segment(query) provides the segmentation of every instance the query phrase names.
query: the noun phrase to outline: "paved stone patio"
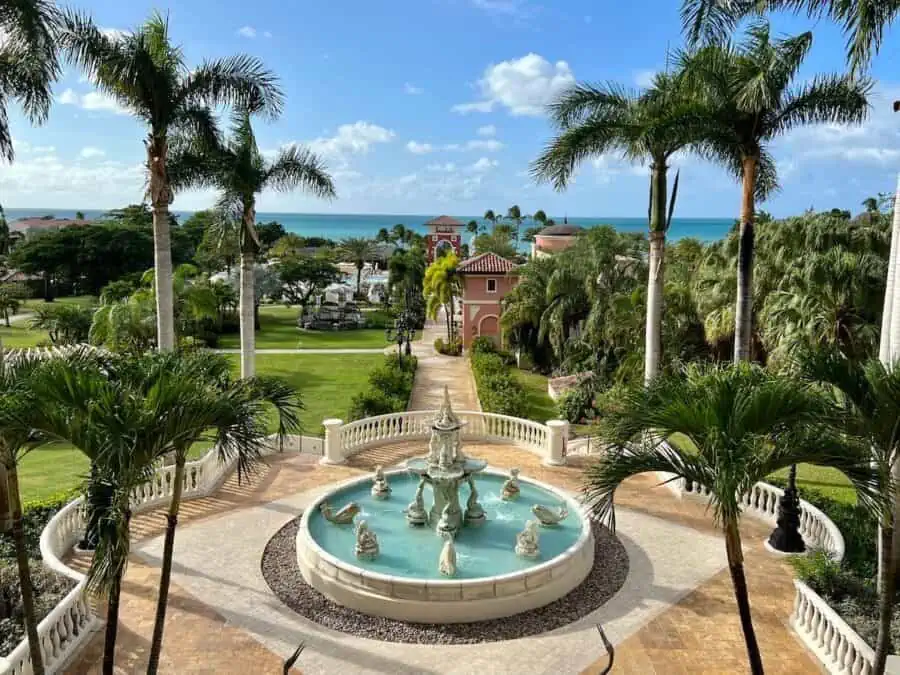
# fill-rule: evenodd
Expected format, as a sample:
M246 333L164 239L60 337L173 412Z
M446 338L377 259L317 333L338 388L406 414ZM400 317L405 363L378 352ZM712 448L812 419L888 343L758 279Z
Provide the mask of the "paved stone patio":
M249 673L256 674L281 673L282 662L302 639L309 645L297 665L305 673L555 673L599 673L607 660L591 622L600 619L616 646L614 674L664 675L747 673L745 650L728 572L724 567L724 545L703 505L678 500L652 476L638 476L618 490L619 530L631 558L632 571L621 592L589 618L543 636L487 645L443 647L379 643L323 630L292 614L269 592L258 568L263 545L311 496L328 484L372 471L377 463L388 467L424 450L424 445L404 443L361 452L343 466L322 466L310 455L275 455L252 483L239 486L233 475L214 496L184 503L176 543L174 570L160 673ZM792 574L786 562L767 553L761 546L770 529L748 518L742 525L748 582L754 621L767 672L795 674L823 672L787 626L793 600ZM132 524L134 551L123 589L116 671L127 675L145 671L158 585L158 538L165 528L164 511L159 509L137 516ZM429 355L425 344L418 343L415 350L422 355L410 409L436 408L424 394L447 382L457 409L476 409L471 376L464 360ZM533 453L507 446L467 444L466 451L502 468L520 467L524 475L573 491L579 488L583 458L572 458L569 467L544 467ZM98 633L68 673L99 673L103 637ZM88 561L73 561L84 568Z

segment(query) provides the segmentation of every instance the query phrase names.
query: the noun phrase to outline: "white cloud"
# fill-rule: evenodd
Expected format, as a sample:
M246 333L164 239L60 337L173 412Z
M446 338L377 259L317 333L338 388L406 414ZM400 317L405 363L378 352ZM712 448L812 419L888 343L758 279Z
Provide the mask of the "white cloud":
M105 36L111 40L117 41L122 39L131 33L130 32L122 29L112 28L100 28L100 30Z
M96 147L90 146L86 146L80 151L79 155L81 158L88 159L100 157L104 156L106 153L101 149Z
M405 145L408 151L414 154L425 154L430 153L434 151L434 147L429 143L419 143L415 141L411 140Z
M461 114L492 111L495 105L506 107L513 116L538 116L544 114L545 107L555 99L561 92L575 83L575 77L566 61L558 61L553 65L543 57L533 52L522 57L490 65L478 83L482 100L454 105L451 110Z
M426 169L429 171L436 172L451 173L457 171L457 165L452 162L448 162L443 164L432 164L427 166Z
M496 152L504 147L503 143L494 139L488 139L484 140L472 140L467 142L464 149L471 150L482 150L490 152Z
M496 160L493 160L486 157L482 157L469 167L470 170L476 172L485 172L497 167L500 163Z
M644 89L652 87L656 71L650 69L646 69L635 72L633 78L635 85Z
M340 126L334 136L317 138L307 143L310 149L327 157L341 157L348 154L364 154L368 152L372 145L389 142L396 136L393 131L369 122L360 120L352 124L344 124Z
M409 95L420 95L424 93L424 89L408 82L404 84L404 92Z
M125 115L129 114L128 110L123 107L115 100L105 94L98 91L91 91L81 96L69 87L57 97L57 101L61 104L78 106L86 110L97 111L106 111L121 115Z
M57 150L55 146L35 146L31 148L31 152L38 154L42 154L53 153Z
M264 31L262 36L268 39L271 39L273 36L272 32L268 31Z
M413 173L413 174L404 175L398 179L398 183L402 185L407 185L416 182L417 178L418 178L417 174Z
M630 176L647 177L648 171L646 167L639 164L633 164L614 157L610 157L607 155L602 155L591 160L591 164L594 169L596 180L601 184L608 184L615 178L619 176Z
M61 104L77 105L79 101L79 98L72 88L66 88L57 98L57 102Z
M237 30L236 33L237 35L245 38L252 39L256 38L257 32L255 28L249 25L245 25Z
M496 127L493 125L485 125L477 128L477 135L484 137L492 137L496 135Z
M140 200L144 192L145 172L143 165L139 163L131 164L109 160L89 163L65 162L55 155L49 154L29 159L21 159L0 172L0 189L6 194L15 194L17 199L50 205L83 203L85 195L90 195L93 204L106 205Z

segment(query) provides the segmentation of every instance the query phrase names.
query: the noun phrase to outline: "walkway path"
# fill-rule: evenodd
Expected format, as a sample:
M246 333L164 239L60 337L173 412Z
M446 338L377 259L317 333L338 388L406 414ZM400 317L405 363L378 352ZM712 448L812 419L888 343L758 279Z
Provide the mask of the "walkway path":
M454 357L438 354L432 346L436 338L445 336L445 319L442 311L436 321L426 321L421 341L413 343L414 352L418 358L418 365L413 388L408 407L409 410L434 410L439 408L443 395L443 387L447 385L453 406L456 410L481 411L480 405L467 359L463 357Z

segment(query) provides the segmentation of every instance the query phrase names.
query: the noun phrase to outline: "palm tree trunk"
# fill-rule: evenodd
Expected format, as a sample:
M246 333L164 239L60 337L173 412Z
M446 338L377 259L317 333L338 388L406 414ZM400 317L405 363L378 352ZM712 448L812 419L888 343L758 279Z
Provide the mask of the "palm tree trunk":
M754 213L754 198L758 158L755 155L743 159L743 183L737 277L737 297L735 319L734 363L749 360L751 355L752 307L752 280L755 238Z
M169 221L169 206L171 199L171 192L166 171L167 144L165 136L151 135L147 142L148 161L150 192L153 216L155 280L156 293L157 333L158 350L171 351L175 346L172 266Z
M245 250L241 252L240 275L240 291L239 295L240 315L241 369L242 378L252 377L255 372L255 301L254 278L254 255L252 251Z
M115 650L117 637L122 579L124 572L125 566L121 565L111 583L107 601L107 612L101 675L114 675L115 667ZM124 528L126 538L130 524L131 511L126 509L124 517L125 519Z
M651 204L649 242L649 269L645 339L645 366L644 379L646 383L653 379L658 372L661 353L661 328L664 280L665 230L667 187L665 162L655 163L651 168Z
M364 262L360 263L357 263L357 270L356 293L357 296L361 293L361 274L364 264Z
M892 549L892 543L894 532L892 517L889 522L882 523L880 527L879 566L879 626L874 658L873 673L880 675L884 673L887 657L891 650L891 624L893 616L893 603L896 585L895 575L896 571L895 559Z
M888 262L887 279L882 323L879 355L881 360L886 366L891 367L900 357L900 294L897 293L898 279L900 275L900 233L900 175L898 175L898 183L893 212L891 245Z
M6 467L7 479L7 484L12 523L12 531L22 599L25 628L28 641L30 658L34 675L44 675L43 655L37 628L38 624L35 610L33 586L30 575L29 562L24 530L24 525L17 472L17 466Z
M185 466L186 456L180 452L176 460L173 491L167 516L167 526L165 535L159 591L154 628L147 670L148 675L153 675L157 673L161 652L173 558L175 533L176 529L185 475Z
M763 675L764 670L752 620L747 586L744 568L740 534L737 520L725 524L726 552L735 595L752 675Z

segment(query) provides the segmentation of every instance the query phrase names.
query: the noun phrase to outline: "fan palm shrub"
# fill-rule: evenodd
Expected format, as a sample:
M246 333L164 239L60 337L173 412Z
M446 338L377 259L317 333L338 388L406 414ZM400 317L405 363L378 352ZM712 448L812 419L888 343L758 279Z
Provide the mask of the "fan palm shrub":
M172 350L175 344L169 207L173 197L173 188L168 176L170 133L216 143L219 134L211 106L234 105L251 112L276 117L282 108L282 96L275 77L258 59L244 55L206 61L192 69L187 66L181 47L172 43L167 19L155 12L133 32L122 35L111 35L98 28L88 16L68 10L63 16L60 42L72 63L81 68L102 93L108 95L147 126L147 134L144 141L148 175L148 189L153 215L158 341L159 350Z
M375 252L373 243L370 239L361 237L350 237L341 240L337 250L338 255L345 261L353 264L357 270L356 281L356 294L359 295L361 291L361 274L365 265L373 256Z
M882 503L878 474L869 465L868 448L839 433L831 426L836 418L834 408L813 386L796 379L774 375L748 363L722 368L691 368L682 373L661 375L648 385L623 392L618 400L608 402L601 419L601 439L611 446L608 453L585 471L583 494L595 517L614 525L614 496L620 485L630 477L647 472L664 472L709 489L712 515L724 534L728 564L752 673L762 674L763 664L752 621L740 535L741 496L749 492L753 485L773 472L803 462L833 467L843 472L857 488L859 501L868 504ZM692 449L667 442L677 433L689 439Z

